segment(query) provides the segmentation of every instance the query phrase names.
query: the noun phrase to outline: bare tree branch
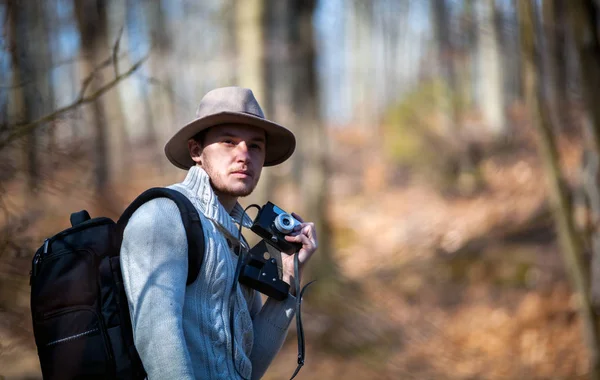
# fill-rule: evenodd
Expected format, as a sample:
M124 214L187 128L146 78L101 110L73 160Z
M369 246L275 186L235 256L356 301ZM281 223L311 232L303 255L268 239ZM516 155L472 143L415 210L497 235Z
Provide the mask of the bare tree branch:
M54 120L66 113L75 109L80 106L94 101L105 93L130 76L139 69L149 56L148 54L135 63L125 72L117 76L111 81L103 85L96 91L86 97L82 96L98 70L98 68L93 71L84 82L82 90L79 97L72 103L34 121L23 123L16 123L11 126L12 132L9 132L7 136L0 139L0 151L14 141L28 134L35 129L41 124ZM113 60L109 59L109 63Z
M51 68L40 72L44 72L47 74L48 71L67 65L71 65L79 63L82 59L88 56L87 54L81 54L75 58L70 58L58 61L53 64ZM23 81L19 83L14 84L0 83L0 89L15 89L34 83L34 80L30 79ZM103 61L98 67L104 68L111 64L114 60L114 57L112 56ZM117 58L117 60L122 58L128 55L127 53L121 53Z

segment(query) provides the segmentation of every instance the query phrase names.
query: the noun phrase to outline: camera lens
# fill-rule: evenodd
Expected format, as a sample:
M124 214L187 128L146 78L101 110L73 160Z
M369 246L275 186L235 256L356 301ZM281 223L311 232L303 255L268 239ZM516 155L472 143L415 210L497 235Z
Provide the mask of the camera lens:
M293 220L291 216L291 215L284 213L280 214L275 218L274 223L275 228L280 232L284 234L288 234L293 231Z

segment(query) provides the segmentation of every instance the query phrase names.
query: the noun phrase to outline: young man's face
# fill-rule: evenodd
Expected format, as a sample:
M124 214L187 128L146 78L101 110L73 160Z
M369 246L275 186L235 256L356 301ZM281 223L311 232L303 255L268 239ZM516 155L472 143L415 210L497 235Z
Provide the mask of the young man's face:
M200 164L210 177L212 185L217 195L237 198L249 195L257 185L265 159L265 147L266 141L265 132L259 128L234 124L216 126L209 129L204 136L200 158Z

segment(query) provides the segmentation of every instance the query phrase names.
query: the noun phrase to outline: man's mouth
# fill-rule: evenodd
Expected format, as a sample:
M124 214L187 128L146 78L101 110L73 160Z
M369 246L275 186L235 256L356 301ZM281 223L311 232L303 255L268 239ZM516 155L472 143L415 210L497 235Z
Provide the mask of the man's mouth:
M232 173L234 176L242 178L252 177L252 173L250 171L246 170L239 170L237 171L232 172Z

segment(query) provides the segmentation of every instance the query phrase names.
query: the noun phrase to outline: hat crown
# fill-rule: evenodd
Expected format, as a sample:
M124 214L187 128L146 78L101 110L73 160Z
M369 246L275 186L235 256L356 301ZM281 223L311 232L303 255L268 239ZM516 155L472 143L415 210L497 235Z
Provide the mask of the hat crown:
M238 87L224 87L215 89L207 93L202 99L196 111L196 117L200 118L224 112L238 112L250 114L257 117L265 118L264 114L253 93L250 89Z

